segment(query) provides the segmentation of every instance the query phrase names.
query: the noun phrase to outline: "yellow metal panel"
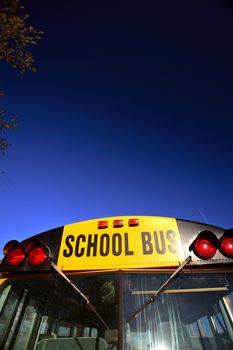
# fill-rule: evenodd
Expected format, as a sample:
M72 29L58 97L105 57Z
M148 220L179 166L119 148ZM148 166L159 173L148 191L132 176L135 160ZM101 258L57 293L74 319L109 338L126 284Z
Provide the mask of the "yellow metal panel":
M164 266L177 266L184 258L180 236L175 218L154 217L139 217L139 225L135 227L129 227L128 220L135 217L124 216L87 221L64 226L64 228L58 261L58 266L64 270L88 270L92 269L131 268L159 267ZM113 221L116 219L124 219L124 226L119 228L113 228ZM108 229L98 229L98 221L102 220L108 221Z

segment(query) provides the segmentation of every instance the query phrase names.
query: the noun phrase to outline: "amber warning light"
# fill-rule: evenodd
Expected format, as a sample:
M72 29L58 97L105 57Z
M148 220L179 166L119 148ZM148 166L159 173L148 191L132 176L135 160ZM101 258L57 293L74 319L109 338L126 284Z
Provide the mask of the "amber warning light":
M199 258L203 260L208 260L214 257L216 253L217 249L221 252L221 254L228 258L233 258L233 229L228 229L230 230L225 231L221 238L219 240L212 231L203 231L199 233L197 237L194 241L190 246L189 250L194 252L195 255Z
M34 240L28 242L25 247L17 241L13 240L8 242L5 246L3 250L5 256L5 260L8 265L14 267L22 265L23 262L27 259L31 266L37 267L43 265L49 258L49 251L47 247L46 247L38 241Z
M124 226L124 220L122 219L115 219L112 224L114 228L120 228ZM100 220L102 221L98 221L98 229L105 229L109 227L109 222L106 220ZM138 226L139 224L139 219L137 218L132 218L128 220L128 225L129 227L134 226Z

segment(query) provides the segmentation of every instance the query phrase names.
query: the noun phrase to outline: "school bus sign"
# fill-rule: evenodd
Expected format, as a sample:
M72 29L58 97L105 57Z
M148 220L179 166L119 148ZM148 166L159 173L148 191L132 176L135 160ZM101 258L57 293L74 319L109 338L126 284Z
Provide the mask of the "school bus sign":
M154 217L137 217L138 225L132 226L128 224L131 217L124 216L119 227L114 227L115 218L108 218L106 222L106 228L102 227L98 227L99 220L92 220L73 224L65 226L62 237L60 251L58 259L58 265L61 269L66 270L80 269L81 270L97 269L128 268L138 268L166 266L175 266L184 259L184 255L182 247L180 235L177 224L176 219L172 218Z

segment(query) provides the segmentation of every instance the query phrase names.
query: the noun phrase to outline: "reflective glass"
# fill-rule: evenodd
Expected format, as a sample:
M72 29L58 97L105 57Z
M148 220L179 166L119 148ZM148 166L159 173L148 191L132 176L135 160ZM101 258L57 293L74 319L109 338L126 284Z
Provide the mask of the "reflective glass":
M129 350L213 350L222 349L229 350L233 349L233 317L232 313L233 281L233 276L229 274L190 274L184 273L180 274L164 293L160 295L134 318L128 322L127 321L141 305L148 301L151 296L156 294L160 287L166 282L170 275L164 274L135 273L123 275L123 298L124 326L123 348Z
M109 328L108 330L91 309L85 300L63 279L59 277L24 279L6 282L1 287L0 301L2 298L2 305L0 316L0 348L3 350L26 350L75 349L86 348L102 350L109 346L115 350L117 349L118 335L117 329L118 325L117 305L118 299L118 280L117 275L103 274L97 274L95 275L69 277L87 297Z

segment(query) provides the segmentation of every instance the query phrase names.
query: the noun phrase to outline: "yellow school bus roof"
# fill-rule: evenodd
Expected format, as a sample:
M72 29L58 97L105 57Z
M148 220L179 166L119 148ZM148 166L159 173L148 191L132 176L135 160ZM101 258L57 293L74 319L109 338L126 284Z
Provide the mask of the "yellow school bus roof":
M43 271L50 268L51 264L49 264L51 260L63 271L75 271L129 269L167 267L174 267L179 265L191 254L189 249L192 242L201 231L207 230L212 232L219 238L223 233L225 229L209 225L174 218L154 216L121 216L96 219L70 224L45 232L29 238L21 243L25 247L30 240L38 240L50 250L50 260L42 266L37 268L30 266L26 259L22 266L12 268L6 265L5 258L0 266L0 271L5 271L7 267L9 271ZM214 258L207 263L216 263L219 261L232 262L232 259L227 259L217 252ZM198 264L204 263L199 259L194 256L193 263Z

